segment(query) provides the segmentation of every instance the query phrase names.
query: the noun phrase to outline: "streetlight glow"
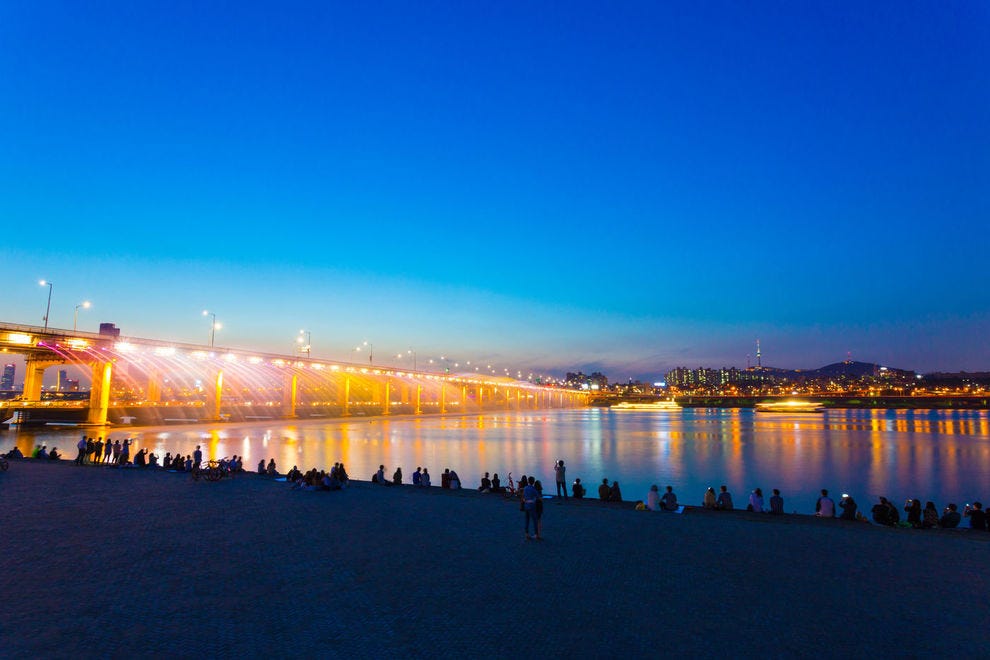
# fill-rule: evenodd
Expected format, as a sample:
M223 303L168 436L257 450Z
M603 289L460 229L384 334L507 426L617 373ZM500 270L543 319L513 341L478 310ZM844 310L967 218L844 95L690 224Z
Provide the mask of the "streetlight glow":
M91 304L90 301L83 301L83 302L75 306L74 314L73 331L75 332L77 329L78 313L80 308L86 309L90 308Z

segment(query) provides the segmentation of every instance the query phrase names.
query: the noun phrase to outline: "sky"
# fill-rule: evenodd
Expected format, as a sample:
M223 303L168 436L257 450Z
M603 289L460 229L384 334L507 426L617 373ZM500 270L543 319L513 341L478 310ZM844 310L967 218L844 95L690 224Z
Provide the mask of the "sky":
M658 379L673 366L746 366L761 341L763 365L810 369L848 358L919 371L990 370L987 221L990 217L990 5L984 2L758 3L714 2L186 2L0 2L0 255L5 283L0 321L41 325L52 281L50 326L71 328L76 304L83 331L113 321L128 336L206 343L210 333L204 308L217 314L216 345L291 353L300 328L311 332L313 356L344 361L366 340L375 346L376 362L445 356L527 372L603 371L613 380Z

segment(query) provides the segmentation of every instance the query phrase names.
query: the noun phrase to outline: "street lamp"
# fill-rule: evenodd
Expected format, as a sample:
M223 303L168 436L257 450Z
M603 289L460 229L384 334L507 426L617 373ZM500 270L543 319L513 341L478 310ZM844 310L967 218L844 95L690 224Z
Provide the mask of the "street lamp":
M53 288L53 282L42 279L39 281L39 285L44 286L48 286L49 289L46 309L46 313L44 317L44 328L46 332L48 328L51 300Z
M373 365L373 344L367 341L363 341L361 345L357 346L354 350L359 352L362 350L362 346L367 346L369 351L369 365Z
M83 302L75 306L74 316L73 331L75 332L77 329L78 313L80 308L87 309L92 305L89 301L83 301Z
M311 332L306 330L300 330L296 340L299 345L299 352L306 354L307 358L311 357Z
M400 359L407 355L411 355L413 359L413 371L417 371L417 355L415 350L409 349L405 354L399 353L396 357ZM432 360L429 361L432 363Z
M208 310L203 310L202 315L211 317L210 336L210 348L214 347L215 333L216 330L222 328L222 325L217 323L216 318L216 313Z

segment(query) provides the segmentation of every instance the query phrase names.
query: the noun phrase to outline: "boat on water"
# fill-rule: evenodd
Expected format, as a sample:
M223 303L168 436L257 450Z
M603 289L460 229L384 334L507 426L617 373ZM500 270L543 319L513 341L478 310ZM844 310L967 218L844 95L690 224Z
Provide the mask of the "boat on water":
M662 401L639 402L621 402L610 406L610 410L625 411L625 410L640 411L664 411L681 410L681 405L672 400L660 400Z
M757 403L755 406L755 412L799 413L820 413L825 411L825 407L816 402L796 400L785 400L783 401L777 401Z

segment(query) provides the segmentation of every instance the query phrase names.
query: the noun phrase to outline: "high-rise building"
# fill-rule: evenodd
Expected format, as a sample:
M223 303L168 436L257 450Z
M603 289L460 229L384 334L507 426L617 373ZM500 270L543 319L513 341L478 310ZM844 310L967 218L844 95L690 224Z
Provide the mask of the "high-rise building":
M0 379L0 390L11 391L14 389L14 381L16 369L15 364L11 363L8 363L4 365L2 376Z

